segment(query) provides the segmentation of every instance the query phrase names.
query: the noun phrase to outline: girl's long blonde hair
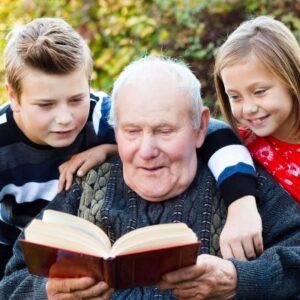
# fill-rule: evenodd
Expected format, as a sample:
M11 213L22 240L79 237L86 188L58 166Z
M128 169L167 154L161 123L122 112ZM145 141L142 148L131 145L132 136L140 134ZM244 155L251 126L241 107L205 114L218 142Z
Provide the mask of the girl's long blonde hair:
M292 32L281 22L270 17L266 16L261 16L254 19L242 23L236 30L232 32L224 43L219 49L217 53L214 70L214 80L217 96L223 115L233 128L237 131L238 124L232 113L228 97L226 93L221 75L221 71L226 67L238 64L241 60L246 58L250 53L255 55L262 64L287 87L293 98L293 116L295 121L293 125L292 134L299 135L300 125L300 46Z

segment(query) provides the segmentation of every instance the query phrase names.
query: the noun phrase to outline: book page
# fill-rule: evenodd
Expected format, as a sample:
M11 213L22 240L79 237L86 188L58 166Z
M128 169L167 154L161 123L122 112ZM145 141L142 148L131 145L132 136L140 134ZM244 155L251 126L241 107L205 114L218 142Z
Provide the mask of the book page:
M57 224L66 225L76 228L87 233L87 234L92 236L103 243L107 249L111 249L111 244L109 239L105 232L100 228L96 225L78 216L76 216L62 212L48 209L43 212L43 221Z
M73 251L96 256L101 257L107 257L109 250L100 238L96 239L94 237L79 229L66 225L52 223L48 223L38 219L34 219L24 230L25 240L31 242L38 244L66 250Z
M110 254L112 257L116 256L120 254L126 254L134 252L153 249L160 248L169 247L186 244L197 242L197 236L186 224L182 223L172 223L168 224L161 224L149 226L137 229L130 232L124 235L117 240L113 246Z

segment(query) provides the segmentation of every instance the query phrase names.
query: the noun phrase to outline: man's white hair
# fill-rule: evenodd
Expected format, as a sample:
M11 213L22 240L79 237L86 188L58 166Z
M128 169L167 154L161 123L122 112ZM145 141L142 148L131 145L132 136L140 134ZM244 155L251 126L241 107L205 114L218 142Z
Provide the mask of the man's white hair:
M137 85L141 82L148 82L154 76L159 76L164 79L170 80L170 82L178 82L177 88L179 92L183 92L191 103L192 125L194 129L198 129L200 126L200 118L203 105L201 95L201 86L199 81L189 68L184 63L174 59L166 57L147 56L136 60L127 66L121 73L113 85L111 100L112 101L109 120L109 124L116 128L118 124L116 109L118 95L121 88L126 84Z

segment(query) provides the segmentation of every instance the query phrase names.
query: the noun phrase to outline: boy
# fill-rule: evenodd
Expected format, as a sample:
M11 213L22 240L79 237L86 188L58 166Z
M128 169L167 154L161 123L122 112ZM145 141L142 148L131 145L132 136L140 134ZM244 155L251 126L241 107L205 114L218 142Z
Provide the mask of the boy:
M8 92L10 103L6 103L0 107L0 254L0 278L2 277L6 263L12 253L12 246L20 231L47 203L53 199L57 192L59 173L58 166L75 154L96 145L114 142L114 138L106 122L106 117L110 108L109 98L103 93L90 94L90 82L92 70L92 60L88 46L76 31L63 20L54 18L41 18L30 22L22 28L13 32L5 50L5 67ZM116 145L101 145L104 158L115 151Z

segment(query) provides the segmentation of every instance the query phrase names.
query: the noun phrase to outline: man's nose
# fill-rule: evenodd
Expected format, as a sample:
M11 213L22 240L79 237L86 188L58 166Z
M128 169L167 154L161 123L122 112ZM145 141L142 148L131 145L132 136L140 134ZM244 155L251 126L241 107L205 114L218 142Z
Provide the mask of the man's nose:
M141 142L140 146L140 150L139 152L141 157L145 160L153 159L154 158L158 155L159 151L158 149L156 140L154 136L150 134L145 134L142 139Z

